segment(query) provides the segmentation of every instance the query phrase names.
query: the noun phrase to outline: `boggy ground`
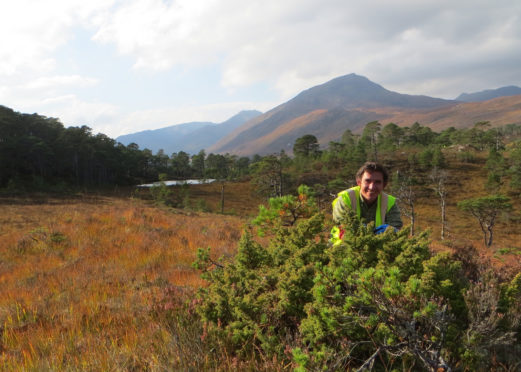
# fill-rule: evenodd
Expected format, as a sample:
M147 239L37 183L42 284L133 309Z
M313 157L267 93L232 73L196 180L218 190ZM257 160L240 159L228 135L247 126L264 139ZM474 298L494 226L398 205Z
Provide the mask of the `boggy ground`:
M156 308L166 292L188 293L202 284L199 274L191 267L197 248L210 246L216 256L234 254L245 220L235 216L206 214L156 207L139 200L97 196L81 198L38 200L32 203L29 199L3 200L0 217L0 370L163 370L180 358L183 351L174 342L165 322L158 318Z

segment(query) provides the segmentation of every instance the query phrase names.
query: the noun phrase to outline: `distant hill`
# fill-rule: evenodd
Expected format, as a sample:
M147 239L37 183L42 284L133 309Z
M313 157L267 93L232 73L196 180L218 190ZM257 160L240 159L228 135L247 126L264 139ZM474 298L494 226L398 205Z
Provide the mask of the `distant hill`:
M204 122L193 122L175 125L170 126L154 130L148 130L120 136L115 139L125 145L132 143L138 144L141 149L148 148L154 153L162 148L168 156L175 152L184 151L190 154L194 154L210 146L249 120L263 113L253 110L249 110L240 112L236 115L222 123Z
M495 98L487 101L477 102L466 102L430 110L398 110L392 111L384 110L380 110L380 114L384 117L380 123L385 124L391 122L401 126L410 126L416 121L431 128L436 131L440 131L450 127L454 127L459 129L472 127L476 123L482 121L489 121L491 125L496 127L508 124L521 124L521 95Z
M321 144L326 144L330 141L339 139L346 129L359 130L367 123L374 120L381 120L388 116L386 111L376 110L384 108L391 110L426 109L433 109L458 104L455 101L416 95L407 95L390 91L362 76L350 74L332 80L326 83L304 91L289 101L248 122L207 150L211 152L223 153L228 152L242 155L265 154L277 152L282 149L290 153L295 139L305 134L312 134L316 136Z
M479 102L501 97L517 95L521 95L521 88L516 86L507 86L496 89L491 89L473 93L463 93L459 95L456 99L457 101L470 102Z

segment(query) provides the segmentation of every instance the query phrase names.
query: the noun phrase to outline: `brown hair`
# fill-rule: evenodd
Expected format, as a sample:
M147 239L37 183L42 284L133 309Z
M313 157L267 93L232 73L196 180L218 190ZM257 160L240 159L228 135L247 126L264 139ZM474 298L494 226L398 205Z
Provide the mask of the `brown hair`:
M389 176L387 171L384 166L378 163L374 162L365 162L360 168L357 172L356 174L356 178L357 180L361 180L363 175L366 171L371 173L376 172L380 172L383 176L383 182L385 187L387 185Z

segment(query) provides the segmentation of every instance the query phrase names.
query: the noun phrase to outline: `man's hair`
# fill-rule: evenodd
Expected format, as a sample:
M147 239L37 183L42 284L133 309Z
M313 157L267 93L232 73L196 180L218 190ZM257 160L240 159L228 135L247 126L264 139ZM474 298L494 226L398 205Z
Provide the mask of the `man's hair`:
M356 178L357 180L361 180L363 175L366 171L371 173L376 172L380 172L383 176L383 180L384 186L387 185L389 176L387 171L384 166L378 163L374 162L365 162L360 168L357 172L356 174Z

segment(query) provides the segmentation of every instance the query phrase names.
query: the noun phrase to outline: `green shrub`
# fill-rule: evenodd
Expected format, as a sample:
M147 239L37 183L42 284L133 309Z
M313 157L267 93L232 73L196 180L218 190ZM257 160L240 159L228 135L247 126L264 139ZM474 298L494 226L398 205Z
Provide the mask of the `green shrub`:
M313 290L314 299L306 306L307 316L302 322L301 328L313 368L339 369L364 368L375 364L385 369L398 368L446 368L450 361L448 345L457 345L458 337L449 330L464 321L454 309L460 309L465 307L461 291L463 284L458 263L452 262L448 256L432 256L428 248L428 240L425 234L409 238L407 228L397 234L393 232L377 235L372 234L373 225L365 226L350 218L344 222L347 227L342 244L331 247L326 251L327 264L319 267Z
M276 205L278 210L262 208L257 221L271 237L269 245L264 246L255 240L251 231L246 231L240 241L237 256L223 267L211 270L212 264L208 250L199 250L195 266L203 271L203 277L210 282L209 286L200 290L202 300L199 310L202 317L208 324L208 330L230 339L236 345L238 354L249 354L258 347L269 355L284 355L286 343L298 335L300 320L305 317L304 306L312 300L311 288L314 286L315 264L325 258L324 251L327 246L327 238L320 236L323 230L323 215L317 214L288 225L288 221L306 211L309 199L303 194L299 197L287 197L272 199L272 209ZM267 218L274 211L278 218ZM280 223L270 224L276 219Z
M469 370L517 370L521 364L520 356L521 352L521 273L517 274L510 282L501 283L493 272L487 272L479 282L472 283L465 293L465 299L468 309L469 322L463 338L463 344L462 361Z
M202 199L197 199L195 209L200 212L209 212L210 210L206 202L206 200Z
M298 197L289 195L271 199L268 207L262 207L254 223L266 238L256 239L254 227L249 227L240 240L237 255L229 259L212 260L209 249L200 249L194 266L202 271L209 285L199 290L198 313L205 324L208 334L231 347L238 358L256 355L263 360L283 360L298 371L317 370L448 370L456 367L463 370L486 370L493 367L492 360L514 368L520 362L519 357L501 355L502 347L519 341L520 276L510 283L499 286L494 296L481 296L476 283L466 279L461 263L447 253L437 254L430 253L428 237L425 233L410 237L408 228L396 233L390 230L383 234L374 235L372 223L366 226L351 214L342 222L346 229L342 243L334 246L328 244L328 223L322 214L318 213L307 188L300 187ZM493 320L492 328L483 328L477 309L483 309L492 317L483 323L488 324ZM486 340L487 329L509 337Z
M470 151L463 151L457 153L457 159L462 162L467 163L475 163L476 161L476 157L474 153Z
M160 205L164 205L168 204L169 200L168 200L171 193L169 188L165 182L167 179L167 174L161 173L163 174L159 174L159 182L154 184L150 189L150 192L156 204Z

